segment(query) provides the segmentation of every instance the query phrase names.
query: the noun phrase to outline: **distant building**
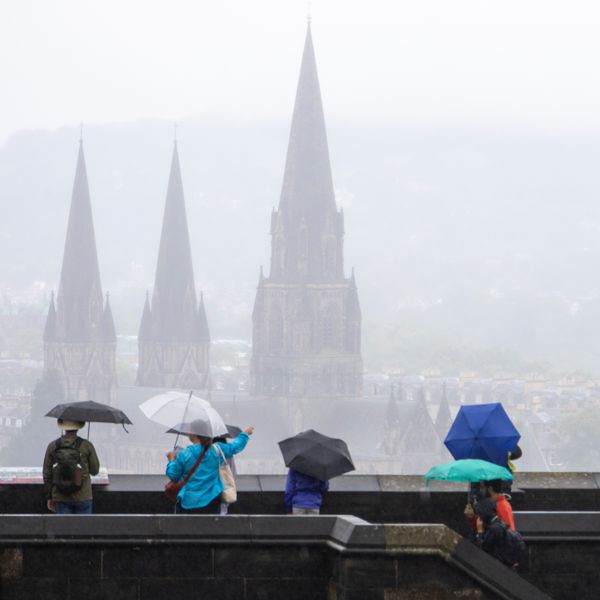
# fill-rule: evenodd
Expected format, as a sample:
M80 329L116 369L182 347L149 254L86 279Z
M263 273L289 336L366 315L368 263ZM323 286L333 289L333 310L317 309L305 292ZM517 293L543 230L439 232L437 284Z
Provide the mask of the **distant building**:
M362 395L361 313L354 275L345 278L343 259L344 214L336 205L331 173L326 132L315 58L309 24L307 32L293 115L282 190L278 210L273 211L271 221L271 261L269 277L264 277L261 269L253 314L253 352L251 362L251 386L253 394L281 397L358 397Z
M209 372L210 335L202 295L198 304L195 286L185 203L176 141L172 158L152 301L147 295L138 336L139 360L137 383L141 386L198 389L206 388Z
M115 362L116 336L108 295L104 301L99 271L91 206L83 147L81 141L73 189L60 282L56 299L52 295L44 332L44 370L58 372L68 401L93 400L110 404L115 398L117 383Z

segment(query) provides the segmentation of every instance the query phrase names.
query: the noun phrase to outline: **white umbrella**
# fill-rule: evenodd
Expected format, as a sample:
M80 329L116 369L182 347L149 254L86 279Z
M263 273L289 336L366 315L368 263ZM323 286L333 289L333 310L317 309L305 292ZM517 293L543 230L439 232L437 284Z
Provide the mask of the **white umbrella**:
M227 435L227 428L223 420L216 410L212 407L208 401L188 393L171 391L151 397L139 406L140 410L151 420L174 430L183 432L181 425L200 421L207 424L203 430L208 437L215 437Z

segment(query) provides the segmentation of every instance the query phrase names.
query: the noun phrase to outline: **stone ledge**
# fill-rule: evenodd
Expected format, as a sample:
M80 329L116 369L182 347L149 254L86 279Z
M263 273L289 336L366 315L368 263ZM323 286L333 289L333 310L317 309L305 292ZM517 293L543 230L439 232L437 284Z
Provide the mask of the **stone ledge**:
M300 552L315 568L324 569L325 555L318 548L332 552L341 560L382 561L407 560L401 557L438 557L461 571L498 597L510 600L548 600L546 595L465 540L446 526L438 524L397 524L375 525L351 516L265 516L249 515L219 517L192 515L68 515L62 516L4 515L0 522L0 544L6 550L22 548L26 555L40 556L53 551L75 556L82 547L90 556L89 569L103 568L102 556L107 552L117 553L119 548L129 548L144 553L155 552L157 548L184 546L197 551L211 552L218 564L227 564L233 554L241 560L245 556L261 563L264 552L271 552L268 548L280 548L275 552L287 557L286 564L293 565L295 553ZM7 554L5 558L6 569L12 568Z

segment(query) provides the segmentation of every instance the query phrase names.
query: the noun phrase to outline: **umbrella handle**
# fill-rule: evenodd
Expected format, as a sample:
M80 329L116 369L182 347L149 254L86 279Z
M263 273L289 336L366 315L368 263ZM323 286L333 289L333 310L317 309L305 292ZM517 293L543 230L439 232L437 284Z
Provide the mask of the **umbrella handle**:
M189 394L188 399L184 413L183 420L182 422L185 423L185 421L191 400L191 398L193 394L193 390L190 390ZM180 433L177 433L173 449L174 452L176 449Z
M121 422L121 424L126 433L128 433L130 432L126 429L125 424L124 422Z
M91 422L88 421L88 427L87 438L89 441L90 435L90 428Z

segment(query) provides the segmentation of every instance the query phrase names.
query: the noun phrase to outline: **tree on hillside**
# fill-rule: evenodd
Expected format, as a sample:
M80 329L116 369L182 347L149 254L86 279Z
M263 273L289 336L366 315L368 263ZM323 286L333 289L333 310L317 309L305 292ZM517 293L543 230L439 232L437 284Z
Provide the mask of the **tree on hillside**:
M47 412L57 404L65 401L65 393L58 372L54 371L46 371L37 383L32 393L30 417L19 434L15 435L0 453L0 459L3 465L10 466L41 466L47 444L52 440L59 437L60 433L56 426L56 421L44 416Z

